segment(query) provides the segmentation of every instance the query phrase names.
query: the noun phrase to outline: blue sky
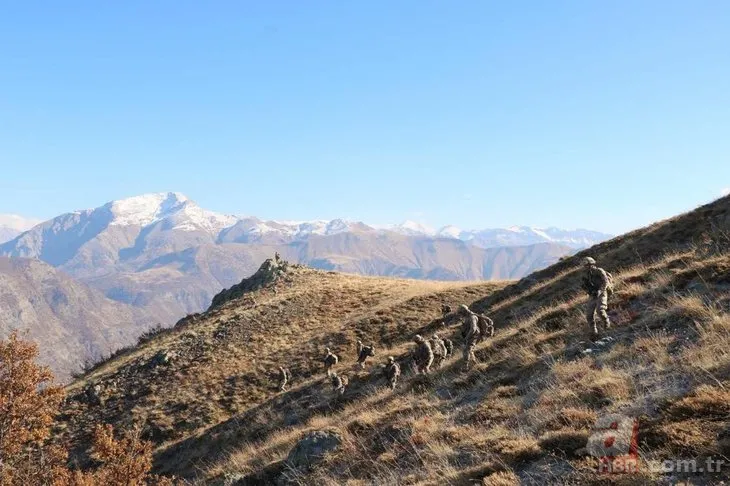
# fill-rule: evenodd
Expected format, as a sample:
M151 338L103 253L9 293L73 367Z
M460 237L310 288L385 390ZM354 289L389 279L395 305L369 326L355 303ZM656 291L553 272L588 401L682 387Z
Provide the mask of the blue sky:
M466 228L518 225L582 227L618 233L685 210L719 196L730 180L730 1L423 1L159 2L8 2L0 19L0 212L43 217L147 192L181 191L210 210L279 219L350 218L380 224L412 219L436 226L451 223Z

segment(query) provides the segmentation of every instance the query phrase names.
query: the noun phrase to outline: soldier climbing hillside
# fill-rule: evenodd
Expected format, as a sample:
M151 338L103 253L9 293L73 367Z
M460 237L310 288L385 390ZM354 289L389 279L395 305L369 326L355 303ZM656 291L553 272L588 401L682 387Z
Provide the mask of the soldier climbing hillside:
M611 274L598 266L596 260L591 257L587 257L583 260L586 271L582 281L582 287L589 294L589 299L586 314L589 330L593 337L597 337L599 333L596 321L596 313L606 329L609 329L611 325L609 317L607 313L608 307L608 296L613 290L613 279Z
M431 344L420 335L416 335L413 341L417 344L413 354L413 359L417 373L423 373L428 374L430 371L430 367L434 360L434 356Z
M469 310L468 306L462 304L460 307L460 312L463 318L461 330L461 334L464 341L463 356L465 369L469 369L471 362L476 360L474 353L474 349L479 341L481 335L479 325L478 315Z
M400 366L395 360L393 356L389 356L387 363L384 369L384 373L391 389L394 390L397 384L397 380L401 373Z
M340 395L344 394L346 388L348 384L348 380L346 376L339 377L336 372L331 375L331 382L333 389L334 393L339 393Z
M323 360L324 366L327 376L331 376L331 369L338 363L339 359L337 355L331 352L330 348L326 347L326 354Z
M375 349L373 343L369 346L364 346L361 341L358 341L358 357L357 362L363 370L365 366L365 362L368 357L375 357Z
M448 351L445 342L437 335L439 334L434 334L431 339L431 345L434 357L434 364L436 368L441 368L448 355Z

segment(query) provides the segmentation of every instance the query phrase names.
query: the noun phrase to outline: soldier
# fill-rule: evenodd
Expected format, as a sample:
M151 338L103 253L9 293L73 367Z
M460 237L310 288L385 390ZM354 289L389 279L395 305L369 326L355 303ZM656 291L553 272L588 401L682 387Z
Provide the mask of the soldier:
M87 403L94 406L98 406L103 405L103 401L101 397L102 388L100 384L93 385L95 386L88 385L85 390L86 400L87 398Z
M343 395L347 386L348 381L346 376L340 377L335 372L331 376L331 382L334 392Z
M474 349L479 341L481 333L479 326L479 320L477 314L473 313L466 305L461 305L460 310L463 317L461 332L462 337L464 340L464 348L463 353L464 365L467 370L470 366L471 362L476 360L474 353Z
M442 315L444 318L449 314L452 312L452 307L446 304L442 304L441 307Z
M324 363L325 370L328 376L332 375L331 374L331 368L337 364L339 360L338 356L330 351L330 348L326 347L326 355L323 361Z
M358 341L359 354L357 362L359 363L361 369L364 369L365 366L365 362L368 357L375 357L374 343L369 346L363 346L361 341Z
M389 356L386 364L384 370L385 375L389 383L391 390L394 390L396 386L398 378L401 372L399 364L395 361L393 356Z
M280 261L281 260L280 255L278 252L275 252L275 262L278 264Z
M589 298L587 310L587 320L590 331L595 338L599 333L596 321L596 313L602 322L607 330L611 325L609 317L607 313L608 305L608 296L612 289L612 277L610 273L597 266L596 260L591 257L586 257L583 261L586 269L586 273L583 278L582 285L584 290L589 294Z
M428 374L430 371L430 367L434 359L434 356L432 348L429 342L419 335L415 335L414 341L416 344L416 348L413 355L413 358L417 373L423 373Z
M285 391L286 386L291 379L291 376L289 370L285 368L280 366L279 369L279 389L281 392Z
M434 364L437 368L441 368L443 364L447 357L448 351L446 347L445 342L437 335L439 334L434 334L431 339L431 345L434 357Z
M453 341L447 338L446 337L443 341L446 348L447 352L446 356L449 357L453 355Z

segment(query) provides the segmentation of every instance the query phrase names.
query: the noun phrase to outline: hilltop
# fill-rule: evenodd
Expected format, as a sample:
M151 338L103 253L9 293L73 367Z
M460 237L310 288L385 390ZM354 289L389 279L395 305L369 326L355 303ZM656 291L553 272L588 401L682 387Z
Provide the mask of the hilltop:
M596 474L597 460L584 449L596 420L613 413L639 418L638 444L646 465L669 458L722 458L730 453L730 196L696 210L600 244L514 282L455 283L360 277L292 265L255 285L246 281L222 295L207 312L189 317L145 343L106 362L67 388L71 397L59 422L57 437L73 439L78 459L83 463L90 426L95 422L143 426L147 437L157 444L155 470L208 484L466 484L482 480L485 484L606 483L607 477ZM456 316L441 319L439 305L466 303L494 318L497 334L477 348L478 366L464 373L457 358L427 377L405 372L395 392L386 389L378 366L391 354L405 364L416 333L428 335L437 330L460 345ZM580 258L589 254L616 277L617 287L609 307L614 326L600 342L590 342L583 314L586 298L580 289ZM338 434L340 446L313 469L292 469L286 455L308 431L323 430ZM338 369L351 379L343 397L334 397L319 362L327 345L344 358ZM378 354L362 372L354 368L356 339L374 343ZM285 363L295 376L292 390L278 394L273 373ZM628 485L680 477L664 476L644 467L639 473L621 478ZM83 388L99 383L103 405L84 403ZM695 476L695 483L711 484L718 476Z

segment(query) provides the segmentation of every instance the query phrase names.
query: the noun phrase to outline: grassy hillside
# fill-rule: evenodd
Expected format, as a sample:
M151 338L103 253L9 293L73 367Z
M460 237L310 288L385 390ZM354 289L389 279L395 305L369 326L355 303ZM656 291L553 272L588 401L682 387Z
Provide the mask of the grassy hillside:
M438 484L546 484L599 484L618 479L596 474L597 460L584 452L590 429L598 418L614 412L639 419L639 449L647 463L640 473L618 477L624 484L643 484L673 477L650 471L651 461L729 456L730 448L730 197L697 210L606 242L514 283L461 284L355 277L298 267L289 269L273 288L259 289L185 321L145 345L104 364L68 389L73 396L90 383L103 385L103 407L70 400L58 429L75 440L82 459L89 426L95 421L144 425L147 435L158 444L156 469L194 482L218 484ZM405 362L415 333L428 335L437 329L460 345L457 319L439 320L440 303L466 303L486 312L495 320L497 334L477 348L478 365L465 373L456 357L428 377L405 372L395 392L386 389L378 367L390 353ZM583 311L587 299L580 289L580 257L590 253L619 280L609 311L615 326L599 344L590 342ZM283 460L307 430L335 429L342 437L343 445L311 471L294 470ZM325 345L344 357L337 369L349 377L350 385L344 396L334 396L319 364ZM376 343L377 357L363 371L354 368L356 339ZM278 364L287 364L295 377L292 390L279 394L273 377ZM152 367L147 363L160 351L171 353L171 365ZM726 473L693 476L695 484L711 484Z

